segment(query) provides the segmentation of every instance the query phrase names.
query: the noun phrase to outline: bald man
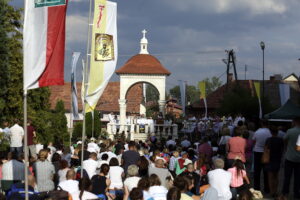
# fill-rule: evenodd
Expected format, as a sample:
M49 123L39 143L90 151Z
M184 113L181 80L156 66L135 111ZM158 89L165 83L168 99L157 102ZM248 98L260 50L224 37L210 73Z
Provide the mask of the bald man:
M78 182L79 181L75 180L76 178L76 174L74 170L72 169L71 169L67 171L66 178L67 180L60 182L57 189L60 189L66 191L71 194L72 193L77 192L79 191Z

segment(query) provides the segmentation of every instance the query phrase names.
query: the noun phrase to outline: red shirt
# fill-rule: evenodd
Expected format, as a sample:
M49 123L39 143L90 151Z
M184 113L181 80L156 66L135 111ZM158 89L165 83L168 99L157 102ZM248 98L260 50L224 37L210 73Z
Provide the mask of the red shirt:
M33 134L35 130L33 127L34 126L29 125L28 127L27 125L27 138L28 146L35 144L33 142L34 134Z
M241 160L241 161L245 163L246 162L245 155L245 151L247 143L245 139L241 137L233 137L228 140L228 145L229 149L228 150L228 154L227 158L230 159L236 159L238 156Z

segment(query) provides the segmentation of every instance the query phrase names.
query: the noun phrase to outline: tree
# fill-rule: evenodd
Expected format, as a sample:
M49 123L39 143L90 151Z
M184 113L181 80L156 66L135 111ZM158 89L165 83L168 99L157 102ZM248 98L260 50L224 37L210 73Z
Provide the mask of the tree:
M220 115L231 115L242 114L243 116L247 118L258 117L259 115L259 107L258 100L256 96L252 96L250 91L243 88L239 86L235 86L232 90L225 94L220 107L217 111ZM265 97L265 113L266 113L273 110L269 100Z
M157 102L159 99L159 93L157 89L152 85L151 84L147 84L146 91L146 100L147 102L152 101Z
M200 98L200 93L199 91L195 86L191 85L187 85L186 88L186 102L188 103L192 103L196 101ZM171 88L169 92L172 97L178 99L176 100L180 100L181 99L180 88L179 86L174 86L176 87Z
M94 137L97 138L101 135L101 123L99 113L100 115L99 111L94 110ZM80 141L82 137L82 133L83 127L82 122L78 122L74 124L73 134L72 138L75 139L80 139ZM86 113L86 136L90 138L91 136L92 138L92 113L90 112L88 113Z
M212 79L206 78L203 80L206 84L206 93L207 95L214 91L222 85L222 83L218 77L213 76L213 77L210 78Z

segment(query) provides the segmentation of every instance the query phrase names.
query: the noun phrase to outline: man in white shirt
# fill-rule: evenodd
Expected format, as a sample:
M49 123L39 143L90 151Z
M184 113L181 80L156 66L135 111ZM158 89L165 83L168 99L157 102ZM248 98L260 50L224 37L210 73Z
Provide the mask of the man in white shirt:
M75 192L79 191L78 183L79 182L75 180L76 178L76 174L74 170L73 169L69 169L71 170L68 170L66 176L67 180L60 182L58 186L58 189L62 189L62 190L66 191L71 194Z
M10 129L10 151L12 152L16 151L19 155L22 151L22 146L23 146L22 142L24 135L24 129L18 124L19 122L19 120L17 119L14 120L15 124Z
M267 194L269 191L269 189L268 178L266 170L263 170L265 168L261 162L261 161L264 150L265 143L268 138L271 137L272 137L272 135L268 127L268 121L264 120L262 120L261 123L261 128L258 129L254 134L253 139L255 143L255 145L253 149L254 157L254 189L257 190L261 190L260 185L260 180L261 169L264 173L264 190Z
M191 142L188 140L186 136L185 135L183 142L182 140L181 145L183 148L187 148L191 146Z
M96 174L96 170L98 165L97 158L97 154L93 152L91 154L90 152L89 158L88 160L84 160L83 163L83 169L86 170L87 173L90 179Z
M92 137L90 140L90 143L88 143L87 150L90 152L94 152L98 154L100 152L100 148L99 147L95 142L95 138Z
M208 172L208 179L210 186L216 189L218 193L218 200L230 200L232 197L232 193L230 192L231 174L231 173L224 170L224 162L222 159L218 158L214 160L214 162L215 170Z
M167 140L166 145L167 149L171 144L174 148L176 145L176 143L173 139L172 141L172 136L168 136L168 140Z

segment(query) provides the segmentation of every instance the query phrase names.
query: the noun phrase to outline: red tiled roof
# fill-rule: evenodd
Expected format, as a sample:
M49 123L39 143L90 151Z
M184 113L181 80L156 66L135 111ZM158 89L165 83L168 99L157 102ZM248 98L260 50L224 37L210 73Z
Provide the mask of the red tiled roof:
M96 109L97 110L107 113L108 112L119 112L119 103L118 103L120 92L120 82L109 82L103 93L103 94L98 102ZM61 100L64 101L65 108L68 112L70 110L71 102L71 84L72 83L68 82L61 86L49 86L50 92L51 92L50 99L51 108L55 107L57 101ZM140 104L143 98L142 88L142 84L136 84L129 90L126 97L127 99L127 112L132 113L140 113ZM78 99L78 106L79 110L82 110L82 103L80 95L81 93L81 83L77 83Z
M158 59L151 55L147 54L137 54L129 59L122 67L117 70L116 71L117 74L152 74L169 75L171 74L160 62Z

